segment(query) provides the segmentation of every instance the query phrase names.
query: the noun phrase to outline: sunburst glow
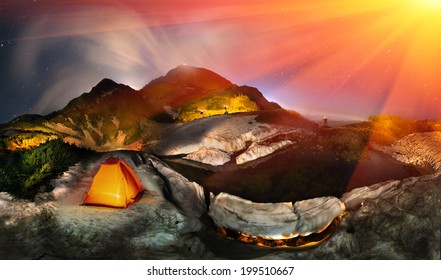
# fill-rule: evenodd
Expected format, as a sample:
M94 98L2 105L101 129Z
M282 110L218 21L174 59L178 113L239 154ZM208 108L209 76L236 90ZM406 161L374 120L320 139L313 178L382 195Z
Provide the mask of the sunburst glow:
M441 5L441 0L423 0L425 1L420 1L424 3L425 3L429 5Z

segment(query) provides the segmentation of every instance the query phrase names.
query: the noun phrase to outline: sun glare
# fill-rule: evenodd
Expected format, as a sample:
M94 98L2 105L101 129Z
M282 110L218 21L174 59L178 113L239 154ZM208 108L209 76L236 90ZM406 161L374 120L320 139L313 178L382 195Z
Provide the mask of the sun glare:
M413 0L411 1L410 1L415 8L418 8L426 10L428 12L439 12L441 7L441 0Z
M424 2L430 5L441 5L441 0L426 0L421 2Z

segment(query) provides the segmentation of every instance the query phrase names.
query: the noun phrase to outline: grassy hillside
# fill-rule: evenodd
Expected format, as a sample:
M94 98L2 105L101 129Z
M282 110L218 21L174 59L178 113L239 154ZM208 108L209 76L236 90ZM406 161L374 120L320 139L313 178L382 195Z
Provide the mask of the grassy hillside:
M58 136L53 134L49 134L41 132L25 132L23 133L16 133L11 135L7 137L0 139L2 147L6 150L12 151L19 150L29 150L40 145L52 140L58 139Z
M249 112L258 111L259 109L256 103L250 100L247 96L235 93L231 91L226 90L207 97L200 98L182 107L179 112L178 119L183 122L187 122L204 117L214 116L216 115L243 112Z

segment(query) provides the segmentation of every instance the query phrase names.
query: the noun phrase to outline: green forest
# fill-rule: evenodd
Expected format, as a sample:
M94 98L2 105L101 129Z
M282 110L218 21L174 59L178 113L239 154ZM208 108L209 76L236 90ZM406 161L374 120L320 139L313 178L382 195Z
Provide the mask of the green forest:
M39 191L41 186L49 183L51 179L55 178L58 174L67 170L69 166L73 165L90 152L64 143L60 140L52 140L30 150L24 150L10 151L5 149L1 149L0 164L0 192L8 192L20 198L32 199Z

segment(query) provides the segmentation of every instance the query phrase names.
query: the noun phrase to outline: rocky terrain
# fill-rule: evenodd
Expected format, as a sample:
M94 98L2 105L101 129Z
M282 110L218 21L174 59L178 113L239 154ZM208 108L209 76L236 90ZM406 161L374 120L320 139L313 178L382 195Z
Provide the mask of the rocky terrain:
M171 169L155 157L129 152L111 154L124 159L135 171L145 189L144 195L139 202L125 209L80 206L81 200L100 164L110 154L102 154L86 162L80 162L51 183L56 188L48 193L40 193L34 202L17 199L5 193L0 196L1 217L0 253L2 259L68 258L81 259L131 259L135 258L160 259L229 259L233 258L282 259L440 259L440 246L441 212L439 206L441 202L441 173L395 181L390 181L355 189L339 198L348 211L330 238L319 246L305 250L261 248L231 240L217 234L216 228L208 219L204 195L199 185L189 181ZM274 205L267 204L257 207L240 203L227 204L231 211L245 211L244 204L262 214L247 216L249 221L265 223L265 219L260 219L259 215L274 212ZM210 215L216 223L228 221L213 208ZM430 149L425 151L428 158L439 159L440 153L430 154ZM272 223L278 223L276 219L270 219ZM302 213L297 210L290 213ZM320 214L315 217L325 217Z
M390 149L386 149L386 151L399 161L409 164L426 168L435 172L441 171L441 157L439 156L441 153L441 132L437 131L433 132L419 133L409 135L396 142Z
M92 259L183 258L200 258L200 241L192 235L204 226L198 218L206 211L203 197L196 196L195 205L188 203L192 193L187 191L198 188L178 175L172 176L166 172L172 172L165 167L159 166L157 160L144 158L133 152L123 153L119 152L111 155L121 158L133 167L144 188L144 194L139 202L126 209L117 209L80 205L90 185L94 174L102 163L111 154L104 154L85 162L80 162L51 183L56 187L52 192L39 194L35 202L24 201L3 193L0 198L1 216L0 259L36 259L40 258L73 259ZM158 173L152 162L172 181L164 182L162 173ZM182 205L184 199L188 205Z
M0 194L0 259L440 259L441 241L441 127L438 121L419 121L387 116L377 116L366 122L331 128L322 128L294 112L288 111L269 101L255 88L236 85L209 70L187 66L179 66L137 91L127 86L105 79L90 91L73 100L64 109L45 116L25 115L1 126L0 167L2 190ZM123 209L82 205L83 198L100 166L109 156L121 158L133 169L143 185L144 193L137 203ZM375 173L361 168L378 164L398 164L401 169L416 168L418 177L385 177L373 184L347 187L356 172L375 174L385 170L377 168ZM266 248L238 242L246 238L262 240ZM282 244L279 248L267 248Z

